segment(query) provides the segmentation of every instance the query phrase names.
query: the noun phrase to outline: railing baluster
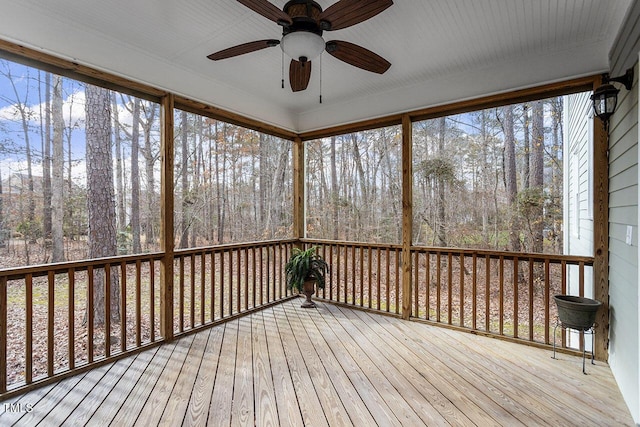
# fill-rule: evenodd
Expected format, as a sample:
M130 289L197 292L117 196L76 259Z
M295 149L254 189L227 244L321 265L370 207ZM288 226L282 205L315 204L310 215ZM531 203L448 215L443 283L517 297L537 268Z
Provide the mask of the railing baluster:
M544 325L545 335L544 339L546 344L550 344L550 306L549 308L550 300L550 259L545 257L544 270Z
M224 250L220 252L220 314L221 318L225 318L224 309L225 300L224 296L225 279L224 281L225 269L225 252Z
M364 248L360 245L359 251L360 263L359 261L360 275L359 291L360 295L360 307L363 307L364 299L364 287L363 289L364 283Z
M120 347L122 352L126 351L127 342L127 338L126 334L127 330L126 326L127 324L127 297L126 299L127 291L127 271L126 262L122 261L120 264L120 272L121 276L120 281L121 288L120 289L120 297L121 301L120 308L120 337L121 343Z
M266 246L268 247L265 247L266 255L266 292L267 302L271 302L270 283L271 283L270 276L270 246Z
M437 278L436 299L436 316L437 322L441 322L441 253L439 250L436 257L437 267L437 273L436 280Z
M110 357L111 353L111 275L110 264L106 264L103 269L104 273L104 292L105 296L104 301L104 331L105 353L106 358Z
M26 384L30 384L32 382L33 374L33 279L32 274L27 274L25 278L26 294L25 296L26 310L25 351L25 380ZM1 356L6 360L6 355ZM71 366L71 358L70 361L70 368L73 369Z
M200 324L201 326L205 324L206 288L206 253L204 250L200 255Z
M211 285L211 321L216 320L216 251L212 251L211 254L211 281L210 279Z
M431 255L428 250L425 254L426 263L425 270L425 289L426 287L425 296L425 319L429 321L431 317L430 314L430 273Z
M179 332L184 332L184 321L185 303L184 298L185 276L185 268L184 257L180 255L179 260L179 269L180 273L179 284L179 298L178 302L179 306L178 308L179 314Z
M234 314L233 310L234 310L233 300L234 296L234 284L233 277L234 279L233 270L233 250L231 249L227 252L228 254L228 296L229 314L230 316Z
M386 291L386 295L385 304L386 312L389 312L390 308L390 288L391 284L390 273L390 250L387 246L385 256L386 254L386 287L385 285Z
M264 283L263 260L263 255L264 249L265 248L261 247L258 253L259 261L259 297L260 305L264 305Z
M256 276L257 267L256 264L256 256L255 247L252 247L251 249L252 275L252 307L256 307L257 299L257 294L256 283L257 285Z
M89 266L87 272L88 277L87 296L87 321L88 329L87 333L88 347L88 363L93 363L94 359L94 282L95 284L94 271L93 266Z
M567 294L567 265L565 261L563 260L561 264L561 294ZM562 344L561 342L562 347L566 347L567 343L566 342L566 335L562 329L560 329Z
M8 319L7 292L7 285L8 281L5 276L0 276L0 393L5 393L7 390L7 341L8 337L7 326Z
M377 285L376 298L377 302L376 307L377 310L380 310L381 304L381 250L378 248L376 252L377 262Z
M416 251L414 257L410 251L410 256L413 256L414 270L413 275L413 289L414 293L413 298L414 301L413 314L414 317L419 318L419 284L418 286L419 278L419 257L420 253Z
M474 252L472 255L472 329L475 330L477 329L477 254Z
M528 285L529 299L529 340L533 342L534 332L533 314L534 308L534 290L533 286L534 282L534 262L533 258L529 258L529 281Z
M368 249L368 253L367 260L368 266L367 293L368 291L367 298L367 306L368 308L372 308L372 255L373 251L371 246L369 246Z
M402 285L401 280L401 276L400 271L401 267L400 250L396 248L394 252L395 252L395 280L392 282L395 283L395 313L398 314L400 313L400 290Z
M459 322L461 327L464 327L465 325L464 321L465 315L464 305L465 299L464 275L465 263L464 253L460 253L459 261L460 265L460 277L459 282L460 294L459 301L460 307Z
M235 249L236 257L236 313L242 312L241 302L242 300L241 294L242 286L242 282L241 273L242 269L241 264L241 253L242 249Z
M518 258L514 256L513 261L513 337L518 339L519 321L519 276L519 271Z
M447 263L447 289L448 299L447 303L448 323L450 326L453 322L452 321L452 284L453 286L452 279L452 275L453 271L452 264L453 264L452 259L452 252L448 252Z
M193 329L195 325L195 313L196 309L195 290L196 274L195 259L195 255L191 253L190 257L190 292L189 296L190 300L189 308L190 306L189 314L190 328Z
M71 370L75 368L75 271L72 267L67 270L68 284L68 299L69 297L68 306L68 357L69 369Z
M48 271L48 292L47 299L48 297L47 330L47 374L49 377L53 375L54 369L54 357L55 331L54 329L55 325L54 321L55 307L55 276L53 271Z
M135 320L135 334L136 346L139 347L142 341L142 287L141 280L142 276L141 271L142 265L140 260L138 259L135 264ZM149 269L153 269L153 265L151 261ZM151 328L153 328L153 321L151 324Z
M487 253L485 256L485 330L490 333L490 313L491 291L491 285L490 287L491 281L490 271L491 261L490 257Z
M151 342L155 342L155 263L152 259L149 264L150 274L150 281L149 285L150 287L149 291L150 299L150 338Z
M248 261L248 249L243 247L242 253L243 251L244 273L244 309L247 310L249 309L249 284Z
M499 260L499 334L504 336L504 256L500 255Z

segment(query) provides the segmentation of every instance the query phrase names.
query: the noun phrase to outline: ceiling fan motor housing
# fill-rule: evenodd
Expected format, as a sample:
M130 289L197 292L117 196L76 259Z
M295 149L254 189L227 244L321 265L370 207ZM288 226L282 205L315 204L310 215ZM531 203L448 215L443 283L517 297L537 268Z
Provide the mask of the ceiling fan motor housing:
M285 4L283 11L291 17L293 23L283 27L283 36L290 33L300 31L307 31L322 36L323 31L318 20L322 11L322 7L316 2L312 0L291 0Z

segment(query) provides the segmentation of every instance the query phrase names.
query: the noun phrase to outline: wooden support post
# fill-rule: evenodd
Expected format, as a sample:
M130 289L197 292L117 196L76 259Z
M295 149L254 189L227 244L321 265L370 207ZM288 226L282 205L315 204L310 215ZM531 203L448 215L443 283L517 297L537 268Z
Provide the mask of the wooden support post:
M405 114L402 118L402 289L403 293L402 304L402 319L408 319L411 315L412 293L412 259L411 255L412 235L412 223L413 219L412 210L412 125L409 114Z
M593 146L594 170L594 195L593 199L594 225L594 263L593 267L594 285L594 298L604 303L598 313L596 320L596 331L594 347L596 360L608 361L609 325L609 280L608 276L609 260L609 169L608 149L609 143L608 131L600 119L594 118L593 122L594 130ZM593 90L602 84L602 78L597 78L594 82Z
M305 197L304 174L304 142L297 136L293 141L293 191L294 195L293 200L293 235L294 239L301 239L305 237ZM300 246L299 241L295 245Z
M163 97L161 103L162 108L161 123L161 222L160 247L164 254L161 262L160 277L161 292L160 297L160 328L163 338L167 341L173 340L173 319L174 261L174 203L173 190L174 174L173 170L174 166L174 97L171 93Z

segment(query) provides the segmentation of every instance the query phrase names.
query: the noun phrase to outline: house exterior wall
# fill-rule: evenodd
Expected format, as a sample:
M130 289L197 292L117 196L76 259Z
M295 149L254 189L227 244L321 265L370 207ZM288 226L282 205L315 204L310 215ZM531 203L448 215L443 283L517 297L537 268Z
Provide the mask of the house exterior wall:
M564 154L563 158L565 175L564 183L563 254L574 255L594 256L593 185L593 117L590 93L584 92L565 96L564 101ZM567 277L567 292L572 295L579 295L579 266L568 266ZM579 349L580 337L577 331L569 330L567 334L567 345ZM584 272L585 284L593 284L593 268L586 268ZM594 298L594 286L585 286L585 297ZM585 340L586 349L591 350L591 340Z
M640 319L638 305L640 290L638 283L638 104L638 56L640 52L640 2L634 2L610 54L611 76L622 75L631 66L635 66L635 82L631 91L621 88L618 99L618 108L610 120L609 155L609 252L610 338L609 361L613 373L636 423L640 423ZM632 233L631 244L627 244L627 235L629 227Z

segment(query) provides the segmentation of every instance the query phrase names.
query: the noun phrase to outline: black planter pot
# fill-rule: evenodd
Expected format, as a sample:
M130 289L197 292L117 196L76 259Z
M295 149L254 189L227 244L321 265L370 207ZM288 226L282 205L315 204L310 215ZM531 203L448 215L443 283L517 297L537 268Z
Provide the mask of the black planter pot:
M563 327L586 331L590 329L594 325L597 312L602 303L596 300L583 297L567 295L555 295L554 298L557 306L559 319Z

